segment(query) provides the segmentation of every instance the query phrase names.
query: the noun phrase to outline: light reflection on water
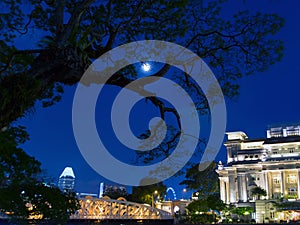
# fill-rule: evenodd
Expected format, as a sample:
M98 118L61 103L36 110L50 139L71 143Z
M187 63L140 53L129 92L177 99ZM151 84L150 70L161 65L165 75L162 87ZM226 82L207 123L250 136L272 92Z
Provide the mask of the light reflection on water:
M150 220L152 221L146 220L143 221L139 220L135 221L117 220L112 220L110 221L75 221L69 222L65 225L172 225L174 224L173 220L165 220L167 221L159 220ZM21 225L19 224L11 223L6 220L1 220L0 218L0 225ZM41 223L35 223L33 222L29 224L32 225L59 225L56 223L45 223L47 222ZM182 225L180 224L175 224L178 225Z

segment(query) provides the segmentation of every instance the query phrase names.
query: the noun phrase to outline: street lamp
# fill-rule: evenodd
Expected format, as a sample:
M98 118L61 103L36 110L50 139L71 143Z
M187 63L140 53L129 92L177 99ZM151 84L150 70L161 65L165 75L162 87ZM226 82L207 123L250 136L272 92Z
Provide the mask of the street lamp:
M184 200L185 194L187 191L186 187L185 189L184 187L182 195L182 199Z
M156 189L153 194L152 192L152 208L154 208L154 193L156 195L158 192Z

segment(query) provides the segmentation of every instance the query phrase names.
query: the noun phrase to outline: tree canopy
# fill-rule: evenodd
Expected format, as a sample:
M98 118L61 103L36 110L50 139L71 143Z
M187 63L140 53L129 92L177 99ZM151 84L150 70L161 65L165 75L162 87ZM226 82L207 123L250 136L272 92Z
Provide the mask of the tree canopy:
M225 95L232 97L238 93L238 78L259 71L264 71L283 57L283 43L274 37L283 25L283 19L275 14L251 13L247 11L236 12L228 19L224 19L221 9L224 0L207 1L165 0L167 1L153 0L146 1L140 0L126 0L122 1L102 0L73 0L43 1L29 0L24 3L20 1L3 1L2 6L5 10L1 13L0 22L0 97L1 101L0 116L0 127L4 127L30 111L37 100L42 100L46 107L60 100L63 89L60 84L69 85L77 83L90 63L96 58L115 47L132 41L148 39L154 39L174 42L190 49L200 56L213 70L216 75ZM199 110L207 110L207 104L199 88L195 87L189 77L183 74L180 76L174 75L173 79L187 87L190 93L194 92L198 95L196 105ZM136 72L132 69L116 74L109 80L107 84L123 87L135 78ZM26 45L18 46L15 39L21 39L37 43L28 49ZM165 114L163 102L156 98L150 98L151 102ZM165 76L170 68L166 65L154 75ZM36 34L36 40L32 40L31 34Z
M167 187L162 183L161 182L156 184L145 186L141 186L133 187L132 192L128 199L131 201L141 203L146 203L150 205L153 201L162 200L166 192Z
M218 194L213 194L215 195L209 195L204 198L205 199L196 200L190 203L187 208L188 208L189 212L193 213L198 212L207 212L210 210L215 210L220 211L224 209L225 207L225 203L222 202L219 197Z
M225 95L231 97L238 95L238 79L246 75L265 71L273 64L281 60L283 53L283 43L274 36L282 27L284 22L282 18L275 14L250 13L249 11L238 11L230 16L224 16L221 9L224 0L207 1L201 0L192 1L182 0L124 0L120 1L104 0L30 0L25 2L17 0L5 0L0 3L2 10L0 16L0 113L1 162L0 167L1 184L17 181L21 186L22 180L32 179L39 174L40 164L18 147L17 139L26 139L26 133L12 124L20 118L34 111L35 102L41 101L44 106L50 106L61 99L64 85L73 85L78 82L89 65L98 57L117 46L139 40L161 40L173 42L192 50L206 62L215 74ZM206 99L201 90L187 74L181 73L170 73L170 65L164 65L153 76L168 76L185 88L187 92L193 96L199 114L209 112ZM136 67L130 66L128 68L116 73L108 80L107 84L121 87L125 86L137 77ZM165 114L170 112L177 116L173 108L166 106L164 101L155 97L145 99L155 106L164 118ZM170 143L174 142L180 131L171 131L174 138L169 138ZM167 144L162 147L164 155L172 145ZM20 40L25 41L31 45L19 44ZM7 134L15 128L19 131ZM15 134L13 141L8 137ZM5 179L9 174L11 181ZM193 186L191 182L186 182L187 185ZM32 184L31 180L23 183ZM151 160L156 157L147 157Z
M260 198L260 196L267 196L267 194L266 190L258 186L256 187L251 190L252 194L253 195L258 197L259 200Z
M189 213L186 219L190 222L201 223L211 223L215 221L216 221L216 215L215 211L221 212L220 211L226 208L226 204L222 202L217 194L215 194L211 195L205 196L205 198L196 200L191 202L187 207Z
M23 149L18 146L28 139L28 135L23 127L19 126L20 127L10 127L0 132L0 197L0 212L8 214L14 222L28 222L28 218L40 220L47 220L57 224L66 222L71 214L75 212L79 207L79 204L74 193L64 193L56 187L45 182L45 177L42 176L41 165L35 158L28 155Z
M198 164L196 164L190 168L188 168L186 173L185 176L185 180L184 180L179 184L184 185L186 185L187 188L191 190L196 190L198 194L198 198L201 199L205 199L210 195L218 194L219 192L219 182L218 175L215 170L216 170L216 164L215 162L211 162L208 167L204 170L199 172L199 168Z

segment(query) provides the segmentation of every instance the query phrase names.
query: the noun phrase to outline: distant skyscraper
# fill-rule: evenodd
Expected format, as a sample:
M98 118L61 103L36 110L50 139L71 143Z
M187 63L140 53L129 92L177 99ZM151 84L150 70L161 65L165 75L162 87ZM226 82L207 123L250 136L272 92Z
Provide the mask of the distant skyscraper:
M103 196L104 188L104 184L105 183L101 182L99 188L99 198L102 198Z
M104 182L101 182L99 186L99 198L101 198L105 196L109 196L109 197L117 195L120 195L117 197L123 197L128 195L127 192L126 188L122 186L116 185L112 185L104 184Z
M74 189L75 180L75 176L72 168L70 167L66 167L62 173L59 178L58 185L59 188L63 191L73 191Z

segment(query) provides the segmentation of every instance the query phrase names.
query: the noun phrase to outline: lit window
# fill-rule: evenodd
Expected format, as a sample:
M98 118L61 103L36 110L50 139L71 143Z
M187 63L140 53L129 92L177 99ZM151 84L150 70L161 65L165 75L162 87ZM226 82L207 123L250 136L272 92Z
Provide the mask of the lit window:
M280 182L280 178L278 177L274 177L273 180L274 185L275 184L279 184Z
M270 218L272 218L272 220L275 216L275 212L270 212Z
M294 148L288 148L289 152L292 153L294 152Z
M297 194L297 189L293 187L294 188L289 188L288 191L288 195L292 196L296 196Z
M288 175L287 180L288 183L296 183L296 176L294 175Z

